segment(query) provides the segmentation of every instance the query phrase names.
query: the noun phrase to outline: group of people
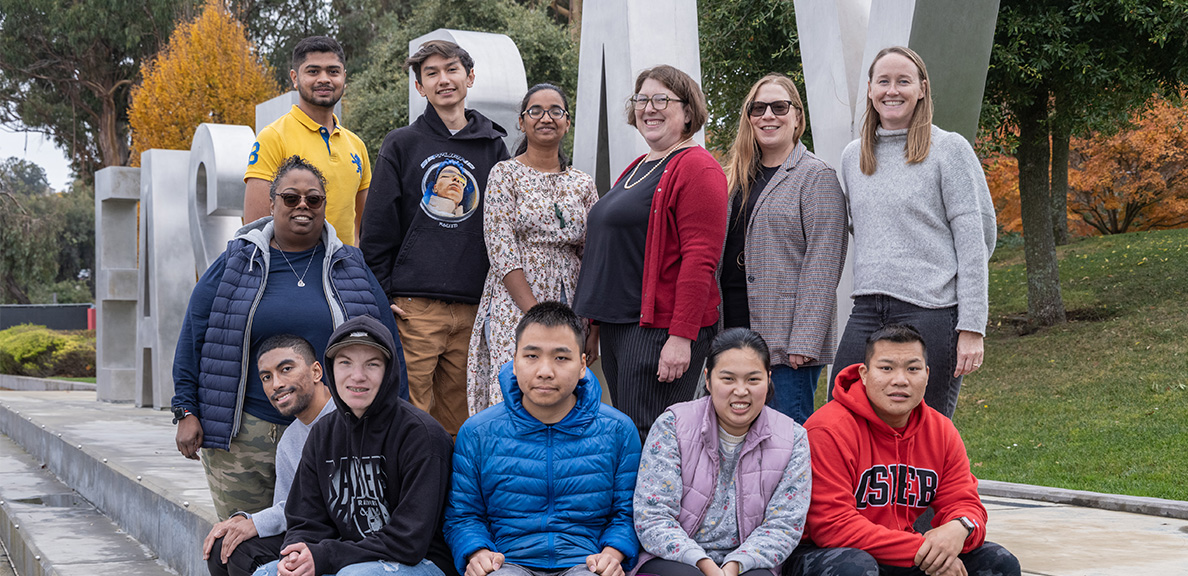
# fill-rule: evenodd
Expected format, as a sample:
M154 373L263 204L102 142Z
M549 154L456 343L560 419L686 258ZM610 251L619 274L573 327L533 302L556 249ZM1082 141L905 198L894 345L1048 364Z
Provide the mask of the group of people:
M517 127L523 134L513 158L503 143L504 129L464 104L476 76L471 55L450 41L428 41L405 62L428 105L422 116L384 138L373 173L364 145L332 113L345 87L345 56L335 40L313 36L296 45L290 73L299 104L259 134L245 176L245 225L199 281L191 298L175 358L173 410L180 453L203 462L219 518L203 546L213 574L371 574L413 570L413 576L555 576L566 573L734 576L758 570L795 574L931 574L1019 574L1014 556L984 540L986 518L962 443L950 421L962 376L980 367L987 310L987 260L995 242L994 213L980 165L964 138L932 126L928 73L914 51L899 47L882 50L871 65L864 136L847 147L839 174L804 147L804 106L793 80L775 73L759 79L747 95L725 168L692 139L708 118L704 95L692 77L669 65L641 71L625 112L649 147L600 199L591 177L570 166L561 144L571 125L568 97L554 84L534 85L522 99ZM835 349L836 292L851 232L854 237L855 309ZM813 415L817 382L826 364L834 364L830 403ZM614 408L601 403L601 384L587 368L599 355ZM931 508L934 527L917 533L911 523Z

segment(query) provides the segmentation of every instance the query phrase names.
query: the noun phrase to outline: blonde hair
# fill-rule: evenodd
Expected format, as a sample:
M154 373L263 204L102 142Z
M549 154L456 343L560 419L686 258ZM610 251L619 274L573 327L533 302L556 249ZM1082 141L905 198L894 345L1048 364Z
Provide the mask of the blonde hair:
M882 50L875 56L868 71L868 83L872 80L875 66L880 59L889 54L896 54L906 57L914 63L917 69L923 92L923 96L915 106L905 145L905 159L908 164L919 163L926 159L930 150L931 130L933 107L930 84L925 64L919 55L908 47L894 46ZM877 130L880 124L880 118L869 96L866 99L865 117L861 133L861 144L860 167L863 174L873 175L877 169L877 159L875 155L875 147L878 141Z
M755 99L758 92L764 85L774 84L784 89L788 94L797 122L793 135L793 140L799 142L805 130L803 104L796 85L787 75L772 73L763 77L752 86L741 107L738 130L732 146L728 154L725 171L728 179L729 196L732 201L735 195L741 193L743 206L747 204L752 187L759 171L761 152L752 126L748 118L750 105Z

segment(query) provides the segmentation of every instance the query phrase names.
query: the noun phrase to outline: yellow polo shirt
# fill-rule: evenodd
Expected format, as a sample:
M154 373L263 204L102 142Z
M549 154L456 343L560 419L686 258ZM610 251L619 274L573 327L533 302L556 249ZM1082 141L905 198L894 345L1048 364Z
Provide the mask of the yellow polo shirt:
M326 219L334 228L339 239L346 244L355 246L355 199L358 192L369 187L371 176L368 153L362 140L353 133L342 127L335 115L335 128L332 133L314 121L297 106L293 105L291 111L263 129L259 134L250 152L244 180L258 178L271 182L278 167L289 156L298 155L321 170L327 182Z

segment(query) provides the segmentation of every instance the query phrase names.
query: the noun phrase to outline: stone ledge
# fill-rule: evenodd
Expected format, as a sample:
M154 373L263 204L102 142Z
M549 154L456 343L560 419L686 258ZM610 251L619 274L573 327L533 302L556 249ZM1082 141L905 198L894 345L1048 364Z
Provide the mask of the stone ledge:
M0 374L0 388L11 390L24 391L92 391L96 390L96 384L84 382L78 382L48 378L38 378L34 377Z
M1188 501L1181 501L1083 491L979 479L979 493L984 496L1015 498L1101 509L1188 520Z

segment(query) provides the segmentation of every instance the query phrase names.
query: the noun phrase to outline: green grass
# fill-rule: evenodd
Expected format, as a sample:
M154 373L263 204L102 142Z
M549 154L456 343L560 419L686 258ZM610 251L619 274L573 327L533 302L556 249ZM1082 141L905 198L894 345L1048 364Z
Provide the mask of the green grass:
M77 382L88 383L95 384L97 380L96 377L54 377L51 379L59 380Z
M1023 336L1020 329L1026 310L1026 280L1021 248L1000 249L990 265L991 328L986 341L986 360L981 370L965 379L955 420L965 440L975 473L981 478L1093 491L1188 500L1188 483L1182 482L1188 464L1188 229L1084 239L1059 250L1063 293L1071 322Z

